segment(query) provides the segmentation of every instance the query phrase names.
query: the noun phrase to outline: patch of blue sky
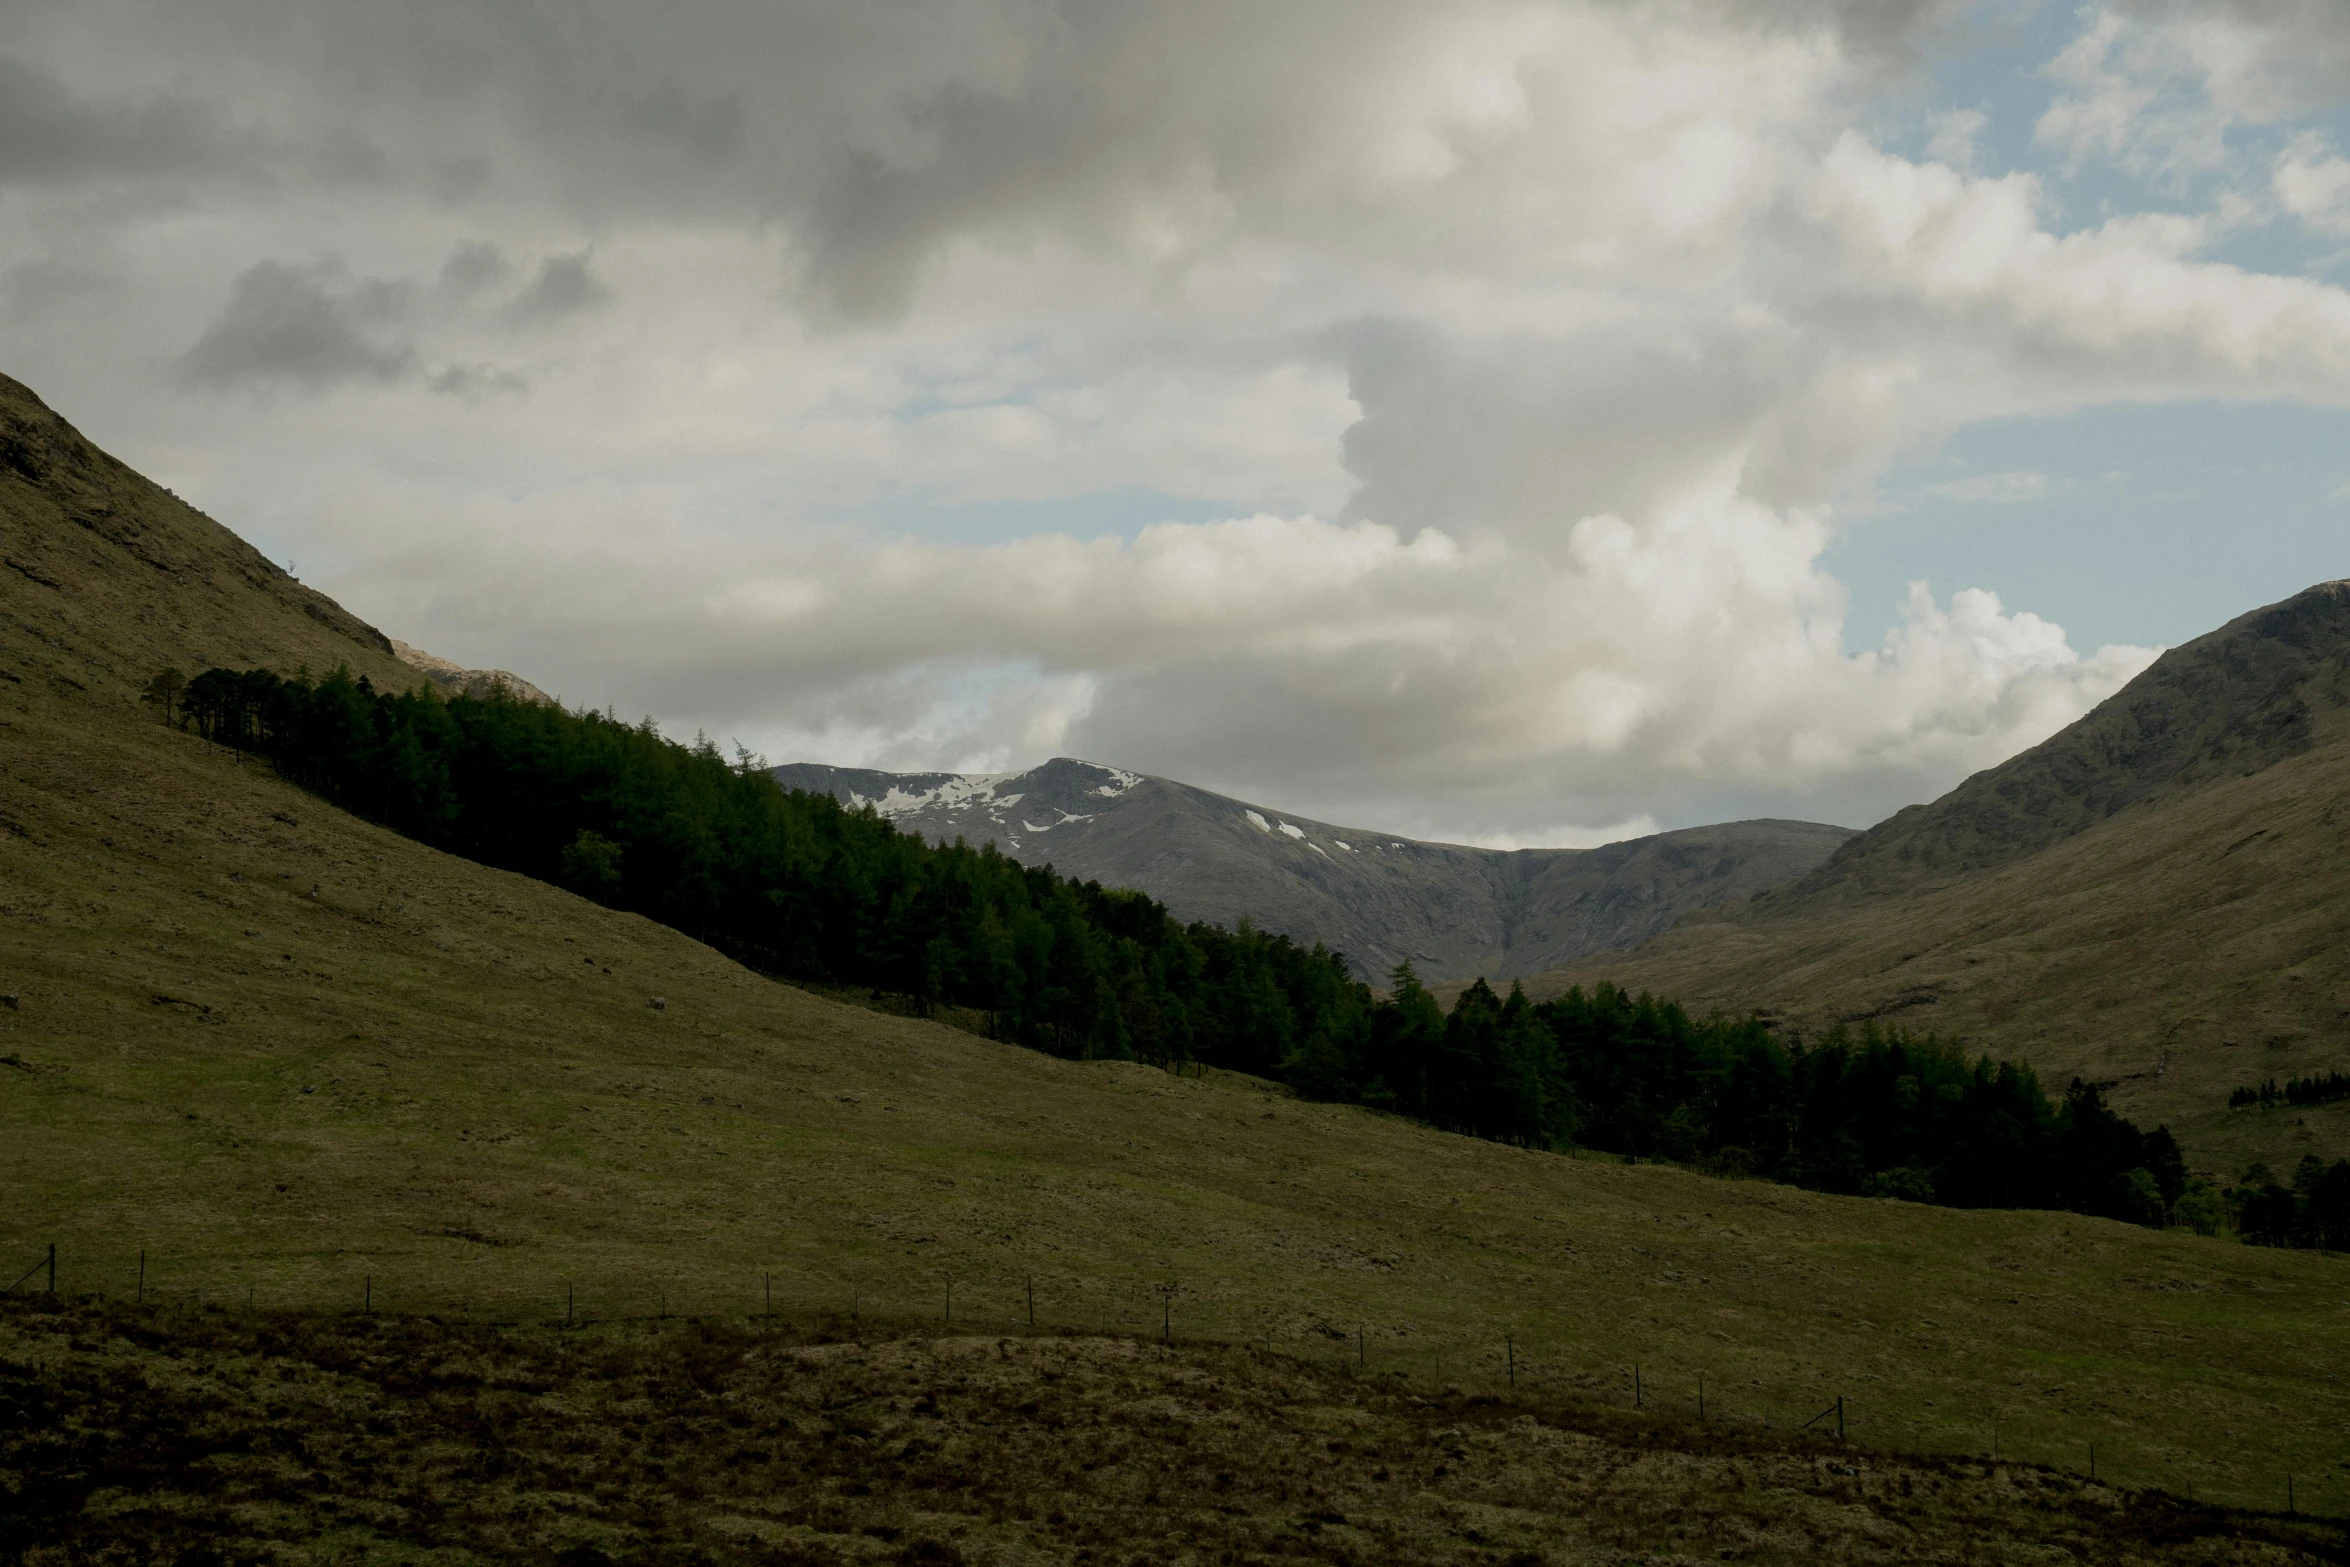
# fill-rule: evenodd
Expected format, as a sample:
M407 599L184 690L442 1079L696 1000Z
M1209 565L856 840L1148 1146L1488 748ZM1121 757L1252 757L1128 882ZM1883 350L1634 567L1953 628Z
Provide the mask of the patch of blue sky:
M1972 138L1977 172L1996 174L2043 166L2048 158L2034 140L2035 127L2059 89L2044 68L2076 35L2080 21L2071 6L2036 0L1989 0L1954 19L1919 62L1919 73L1877 105L1871 131L1888 149L1915 158L1926 158L1951 113L1974 113L1984 117Z
M1129 542L1146 527L1162 522L1201 523L1252 514L1257 508L1237 500L1178 495L1142 486L1116 487L1078 495L1032 498L956 499L919 485L883 495L850 507L820 513L820 521L854 528L869 535L968 545L998 544L1039 534L1060 534L1084 540L1113 536Z
M2333 276L2350 269L2350 248L2276 211L2265 199L2271 171L2293 137L2313 132L2337 148L2350 148L2350 105L2339 105L2271 124L2233 124L2224 136L2224 156L2215 164L2163 164L2156 145L2135 149L2150 161L2138 167L2106 155L2079 160L2039 138L2042 117L2067 89L2050 68L2087 24L2089 9L2059 0L1990 0L1955 19L1920 61L1918 74L1875 106L1870 131L1886 148L1916 159L1954 155L1952 115L1980 115L1970 134L1973 173L1994 177L2024 171L2041 180L2046 225L2058 235L2096 227L2117 216L2141 213L2209 214L2231 193L2251 197L2258 216L2217 229L2202 258L2272 273ZM2184 78L2161 83L2151 113L2192 112L2200 102L2200 85Z
M2075 650L2087 653L2104 644L2174 645L2315 583L2350 576L2350 411L2289 404L2106 405L2059 416L1988 421L1961 431L1936 452L1880 475L1874 512L1851 519L1822 562L1852 593L1845 643L1853 651L1877 646L1900 618L1909 580L1930 580L1939 601L1960 587L1990 588L2009 611L2028 610L2064 625Z

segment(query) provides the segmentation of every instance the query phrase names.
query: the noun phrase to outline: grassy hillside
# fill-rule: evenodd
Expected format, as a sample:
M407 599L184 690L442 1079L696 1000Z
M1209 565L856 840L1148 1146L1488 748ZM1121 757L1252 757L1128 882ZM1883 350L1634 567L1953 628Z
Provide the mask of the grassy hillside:
M2163 804L2135 807L2020 862L1934 890L1854 902L1824 901L1794 913L1691 922L1636 951L1542 975L1527 988L1538 996L1602 978L1674 995L1695 1006L1762 1010L1808 1029L1866 1016L1958 1036L2029 1060L2058 1085L2072 1074L2116 1081L2112 1103L2140 1123L2168 1122L2197 1166L2235 1175L2253 1158L2286 1170L2306 1151L2330 1160L2350 1154L2350 1104L2228 1111L2227 1094L2236 1084L2350 1066L2350 756L2339 741Z
M425 677L395 659L390 641L330 599L299 583L240 538L91 444L20 383L0 375L0 685L16 693L79 693L93 698L107 711L133 710L140 685L166 664L190 673L208 666L330 669L340 663L390 689L408 689Z
M0 1014L0 1177L13 1196L0 1223L0 1253L28 1264L56 1241L64 1289L132 1293L143 1248L150 1288L181 1301L387 1308L471 1316L598 1315L752 1310L771 1288L784 1308L944 1315L950 1276L958 1321L993 1331L1022 1322L1031 1278L1041 1325L1146 1330L1169 1282L1181 1331L1400 1370L1492 1380L1514 1336L1527 1388L1623 1402L1637 1361L1653 1399L1690 1401L1703 1373L1718 1417L1787 1423L1843 1392L1864 1441L1979 1449L1999 1419L2008 1453L2063 1461L2097 1441L2109 1474L2258 1502L2287 1470L2350 1510L2339 1430L2350 1413L2350 1270L2342 1263L2057 1215L1953 1212L1535 1154L1279 1097L1251 1079L1181 1080L1137 1066L1070 1063L782 989L657 926L431 852L337 813L189 735L92 713L79 701L2 710L0 971L16 1005Z
M2036 747L1972 776L1938 800L1906 808L1840 848L1822 865L1762 901L1775 908L1930 889L2029 857L2120 815L2168 805L2350 736L2350 581L2320 584L2169 651L2098 708Z
M268 1313L372 1307L454 1323L783 1311L995 1335L1025 1325L1031 1285L1039 1328L1174 1332L1478 1391L1527 1397L1621 1407L1637 1364L1651 1411L1691 1410L1702 1375L1715 1421L1782 1430L1842 1394L1858 1444L1975 1451L2081 1466L2095 1441L2106 1478L2269 1507L2293 1474L2301 1503L2350 1513L2350 1265L2061 1215L1955 1212L1560 1157L1448 1136L1360 1110L1299 1104L1248 1078L1180 1079L1132 1065L1071 1063L775 986L667 929L432 851L329 809L237 755L156 723L132 694L152 663L337 662L400 678L363 628L237 553L244 547L90 457L4 489L11 568L0 577L0 1120L0 1283L58 1247L60 1290ZM121 1365L100 1326L84 1341L20 1341L21 1356ZM1120 1393L1130 1425L1167 1409L1165 1384L1134 1378ZM82 509L52 503L60 472L115 475ZM1826 1511L1871 1551L1877 1524ZM1842 1501L1844 1478L1814 1474L1810 1494ZM575 1420L585 1442L607 1406L590 1399Z

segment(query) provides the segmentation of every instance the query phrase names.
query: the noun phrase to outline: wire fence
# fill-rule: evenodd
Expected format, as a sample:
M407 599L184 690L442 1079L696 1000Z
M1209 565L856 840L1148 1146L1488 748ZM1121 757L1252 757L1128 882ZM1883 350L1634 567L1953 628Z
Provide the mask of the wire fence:
M469 1282L356 1267L287 1277L213 1263L189 1279L148 1254L76 1257L48 1244L0 1293L0 1304L40 1296L279 1317L389 1316L489 1329L627 1329L715 1321L787 1336L840 1339L1079 1336L1162 1344L1254 1349L1347 1371L1393 1390L1571 1403L1715 1429L1809 1436L1853 1454L1966 1460L2058 1471L2120 1491L2153 1492L2200 1504L2339 1520L2350 1515L2342 1454L2313 1454L2312 1469L2263 1472L2176 1446L2087 1435L2061 1416L2004 1407L1953 1410L1944 1398L1927 1408L1826 1390L1814 1397L1731 1377L1681 1358L1611 1355L1587 1341L1535 1331L1473 1337L1338 1320L1336 1314L1265 1308L1235 1291L1184 1279L1116 1280L942 1270L815 1279L803 1271L747 1270L718 1285L708 1277L604 1278L551 1274L538 1284Z

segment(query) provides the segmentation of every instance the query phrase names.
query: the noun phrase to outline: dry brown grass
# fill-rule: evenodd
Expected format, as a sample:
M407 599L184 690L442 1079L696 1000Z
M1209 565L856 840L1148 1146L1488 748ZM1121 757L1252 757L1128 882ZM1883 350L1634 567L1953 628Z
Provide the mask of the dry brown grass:
M1205 1563L1476 1564L1925 1562L2286 1563L2345 1559L2341 1525L2188 1503L2030 1465L1859 1452L1828 1437L1602 1409L1534 1394L1482 1393L1241 1349L1074 1336L843 1337L844 1324L642 1323L576 1330L475 1328L408 1318L310 1318L83 1306L0 1310L0 1470L16 1483L0 1510L28 1567L89 1560L432 1561L820 1564Z

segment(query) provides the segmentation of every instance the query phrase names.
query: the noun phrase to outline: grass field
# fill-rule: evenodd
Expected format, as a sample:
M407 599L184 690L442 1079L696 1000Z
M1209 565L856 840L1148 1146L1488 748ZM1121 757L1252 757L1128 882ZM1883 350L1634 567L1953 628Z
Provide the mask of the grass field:
M2279 1504L2290 1473L2302 1506L2350 1513L2350 1263L2052 1214L1957 1212L1548 1155L1449 1136L1355 1109L1302 1104L1247 1078L1180 1079L1131 1064L1065 1062L771 984L661 927L435 853L341 815L190 735L28 698L0 720L0 1051L0 1251L8 1278L58 1244L63 1291L135 1296L143 1251L150 1299L274 1310L358 1307L476 1321L701 1315L861 1313L994 1334L1024 1327L1032 1282L1039 1328L1177 1334L1492 1391L1514 1353L1522 1394L1628 1408L1635 1364L1651 1411L1693 1410L1700 1376L1716 1423L1780 1431L1843 1395L1854 1442L1870 1450L1988 1453L2083 1468L2094 1441L2105 1478L2251 1507Z
M842 1563L1217 1562L1612 1564L1708 1561L2270 1563L2342 1560L2341 1524L2212 1507L2029 1465L1864 1452L1824 1434L1774 1433L1679 1413L1610 1411L1528 1390L1485 1392L1244 1349L1078 1335L851 1335L847 1323L681 1321L509 1330L358 1313L326 1317L33 1302L0 1309L0 1471L20 1483L0 1498L0 1551L35 1566L85 1560L655 1563L835 1567Z

